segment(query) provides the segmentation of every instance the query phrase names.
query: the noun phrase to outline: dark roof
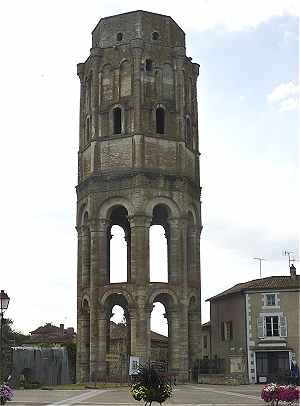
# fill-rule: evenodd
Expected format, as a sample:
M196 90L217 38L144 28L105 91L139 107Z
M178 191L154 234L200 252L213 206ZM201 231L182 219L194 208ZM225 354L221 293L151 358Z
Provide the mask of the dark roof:
M59 327L55 326L50 323L47 323L46 325L38 327L36 330L30 332L30 334L44 334L55 333L59 332Z
M300 276L296 274L296 278L292 278L291 276L273 276L240 283L210 298L206 299L206 301L212 301L217 300L222 297L239 293L243 293L244 291L251 290L261 290L298 289L300 288Z

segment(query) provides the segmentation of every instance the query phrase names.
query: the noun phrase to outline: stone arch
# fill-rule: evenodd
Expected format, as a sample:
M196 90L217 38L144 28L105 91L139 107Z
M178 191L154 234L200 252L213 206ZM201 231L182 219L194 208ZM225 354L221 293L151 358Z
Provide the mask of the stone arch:
M128 199L121 196L115 196L117 197L109 198L100 204L97 211L99 218L109 219L110 213L114 206L121 206L125 207L128 213L128 217L133 216L134 212L134 208L132 204Z
M112 68L110 64L107 64L103 66L101 74L101 94L102 102L107 102L112 100L113 96L113 85Z
M81 301L81 309L84 314L87 307L87 305L89 310L90 308L90 299L88 295L86 294L84 294Z
M167 63L166 62L163 66L163 98L165 99L172 100L174 96L174 71L171 65Z
M133 301L130 294L123 289L111 289L102 296L100 301L100 305L103 321L103 327L105 331L105 337L103 337L105 353L112 353L120 356L122 354L125 360L131 353L131 314L133 307ZM106 365L106 374L112 379L118 379L120 375L119 369L119 361L109 361ZM125 319L125 323L117 323L112 320L113 312L113 308L116 306L120 306L123 310Z
M171 199L168 197L160 196L152 199L147 205L145 209L145 210L147 216L152 217L153 210L155 206L159 205L159 204L167 206L167 207L170 211L170 217L178 218L181 215L180 210L177 204Z
M173 306L178 306L179 301L175 292L169 288L167 287L163 287L165 288L157 288L152 291L148 296L146 300L146 306L152 306L156 298L157 299L158 298L164 301L163 304L166 303L166 305Z
M124 97L132 95L131 94L131 87L132 81L131 64L127 59L123 59L120 64L120 97Z
M78 211L77 220L77 224L78 226L82 226L84 223L85 214L86 212L89 217L89 212L87 206L88 206L87 202L84 202L80 207Z
M120 305L126 304L130 310L135 308L135 304L134 300L132 296L128 291L123 288L117 287L113 287L115 288L111 288L105 292L99 301L99 305L103 308L105 309L109 301L115 299L115 304L122 304Z
M193 225L195 225L199 222L198 217L198 212L197 208L192 205L190 205L187 210L187 215L188 217L190 213L191 218L190 216L191 219L192 217Z

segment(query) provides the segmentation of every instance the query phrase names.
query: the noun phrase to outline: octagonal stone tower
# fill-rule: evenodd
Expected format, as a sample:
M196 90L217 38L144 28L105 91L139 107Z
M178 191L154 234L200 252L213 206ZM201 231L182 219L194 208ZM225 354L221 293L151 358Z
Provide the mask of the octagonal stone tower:
M92 34L92 46L89 57L77 67L81 85L80 102L80 126L78 164L77 207L78 255L78 290L77 294L78 324L77 382L105 380L108 373L107 354L110 350L108 333L112 307L117 304L123 307L128 329L127 355L139 356L142 363L150 359L150 317L154 302L160 302L165 306L168 323L168 371L177 374L180 381L188 380L188 371L200 357L200 335L201 319L200 290L200 245L201 221L196 83L200 66L185 55L185 33L170 17L143 11L136 11L101 19ZM152 224L164 226L168 250L168 282L151 282L149 274L149 229ZM111 229L114 224L123 228L127 245L127 282L110 283L110 249Z

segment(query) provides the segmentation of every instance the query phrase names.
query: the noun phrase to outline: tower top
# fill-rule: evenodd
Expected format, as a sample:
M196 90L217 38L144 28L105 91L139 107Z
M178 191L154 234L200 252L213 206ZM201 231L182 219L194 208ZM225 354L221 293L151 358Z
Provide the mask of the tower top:
M92 33L92 43L93 47L106 48L129 43L131 40L140 39L147 43L155 45L174 47L185 47L185 33L171 17L146 11L139 10L107 17L101 19L95 28Z

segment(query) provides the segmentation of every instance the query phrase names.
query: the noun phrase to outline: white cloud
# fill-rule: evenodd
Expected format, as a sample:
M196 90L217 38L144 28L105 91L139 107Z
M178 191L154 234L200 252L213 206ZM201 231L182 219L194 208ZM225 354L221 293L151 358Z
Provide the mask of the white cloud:
M298 108L298 100L293 98L287 98L289 99L282 100L280 104L280 110L278 111L282 112L294 110Z
M219 26L231 31L253 28L266 21L274 17L286 15L297 15L297 2L293 0L288 1L284 0L267 0L261 1L255 0L251 1L229 0L224 1L216 0L210 0L186 1L183 14L182 4L167 0L163 3L159 0L153 0L151 3L151 11L169 14L185 29L190 28L201 31ZM126 3L134 8L141 8L141 1L133 0ZM145 8L149 10L149 2Z
M270 105L271 104L278 102L286 98L287 97L297 95L299 92L299 85L294 83L290 81L291 82L285 83L283 83L275 87L271 93L267 96L267 101Z

